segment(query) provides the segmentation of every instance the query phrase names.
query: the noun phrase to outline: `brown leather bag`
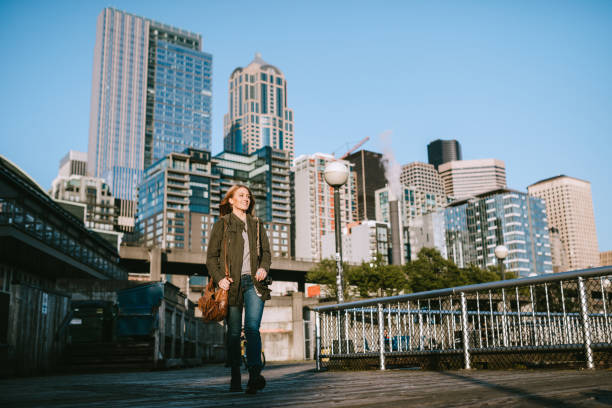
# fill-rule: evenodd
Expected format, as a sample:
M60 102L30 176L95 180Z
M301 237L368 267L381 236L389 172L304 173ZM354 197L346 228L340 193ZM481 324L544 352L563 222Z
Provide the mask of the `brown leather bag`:
M218 287L215 289L212 277L209 277L209 281L202 296L198 299L198 307L202 313L203 321L222 321L227 316L228 308L228 291ZM227 259L227 237L226 239L227 222L224 221L223 243L225 256L225 277L229 278L229 269Z

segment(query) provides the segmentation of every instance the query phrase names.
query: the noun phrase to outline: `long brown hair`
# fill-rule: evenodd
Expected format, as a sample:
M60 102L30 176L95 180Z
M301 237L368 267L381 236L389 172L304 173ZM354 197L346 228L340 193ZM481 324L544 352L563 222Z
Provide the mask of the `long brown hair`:
M223 216L232 212L232 206L228 199L233 198L235 193L238 189L243 188L247 190L249 194L250 199L250 203L246 213L250 215L254 215L255 199L250 189L245 185L240 184L236 184L229 189L220 203L220 216Z

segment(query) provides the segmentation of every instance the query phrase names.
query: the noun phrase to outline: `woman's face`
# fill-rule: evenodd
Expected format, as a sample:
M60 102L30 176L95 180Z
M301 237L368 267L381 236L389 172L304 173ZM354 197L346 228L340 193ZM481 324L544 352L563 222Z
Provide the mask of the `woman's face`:
M248 210L250 203L250 195L247 189L243 187L241 187L236 190L232 196L229 201L232 207L245 212Z

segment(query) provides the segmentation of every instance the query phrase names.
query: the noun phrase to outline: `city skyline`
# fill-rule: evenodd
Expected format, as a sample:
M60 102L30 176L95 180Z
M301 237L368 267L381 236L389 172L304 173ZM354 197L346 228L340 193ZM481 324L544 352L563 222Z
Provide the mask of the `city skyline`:
M605 39L611 37L612 4L594 2L555 2L476 5L470 2L430 4L392 3L374 9L363 3L312 3L295 5L290 11L280 3L269 9L237 13L248 4L237 4L183 2L180 9L158 3L117 2L115 8L202 34L203 48L214 56L212 154L220 153L223 143L223 117L227 109L227 79L234 68L249 60L257 52L282 70L291 86L288 97L295 114L295 155L334 152L340 156L355 142L369 135L372 139L363 149L383 151L376 136L386 129L393 130L393 145L399 164L427 160L427 144L436 139L456 139L461 143L464 159L498 158L506 162L508 187L522 191L539 180L562 174L591 181L599 250L612 249L612 216L605 206L612 198L607 175L612 173L612 165L606 160L612 153L611 132L612 87L607 75L612 67L612 52ZM5 120L0 128L0 153L16 163L48 190L60 160L68 150L86 151L96 17L107 4L100 2L21 3L5 1L0 8L5 20L0 33L11 41L1 45L8 62L2 65L2 86L6 96L1 105ZM279 22L277 27L262 27L254 33L246 23L266 18ZM237 12L233 27L224 27L223 17ZM315 18L320 22L316 31L309 30L309 21ZM21 32L20 36L9 37L10 32Z
M123 229L130 230L134 227L137 188L145 169L169 153L180 152L187 148L211 149L212 56L202 51L202 35L113 8L104 8L97 18L96 41L94 51L88 153L88 175L105 179L115 198L120 200L119 223Z

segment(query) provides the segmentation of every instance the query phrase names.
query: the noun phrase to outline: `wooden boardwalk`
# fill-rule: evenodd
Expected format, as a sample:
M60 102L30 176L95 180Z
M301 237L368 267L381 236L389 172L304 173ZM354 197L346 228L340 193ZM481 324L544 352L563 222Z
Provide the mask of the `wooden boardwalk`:
M264 391L254 396L228 393L228 369L218 365L167 371L66 375L0 380L0 407L231 407L402 407L406 406L429 407L473 406L482 407L516 406L537 407L612 407L612 371L530 370L509 370L503 371L485 370L440 372L413 370L313 372L313 363L271 364L263 371L269 383Z

